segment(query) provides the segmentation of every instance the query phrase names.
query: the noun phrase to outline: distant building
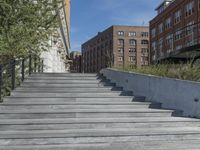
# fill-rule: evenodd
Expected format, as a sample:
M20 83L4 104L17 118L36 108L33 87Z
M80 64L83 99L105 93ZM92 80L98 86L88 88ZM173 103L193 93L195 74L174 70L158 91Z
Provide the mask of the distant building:
M199 25L200 17L200 0L165 0L155 9L158 13L154 19L150 21L150 40L151 46L150 44L151 54L151 62L156 63L161 61L168 60L175 62L180 61L186 61L189 59L198 58L200 55L200 23Z
M103 68L114 66L123 67L129 67L142 66L149 65L149 29L148 27L138 26L112 26L102 32L100 32L94 37L82 45L82 59L83 63L82 70L85 72L89 72L91 73L100 71Z
M70 72L79 73L83 72L82 71L82 59L81 52L77 51L74 51L70 53L70 58L72 62L71 63L70 68Z
M81 54L81 52L79 51L72 51L70 54L70 58L71 60L75 58L76 56L80 56Z

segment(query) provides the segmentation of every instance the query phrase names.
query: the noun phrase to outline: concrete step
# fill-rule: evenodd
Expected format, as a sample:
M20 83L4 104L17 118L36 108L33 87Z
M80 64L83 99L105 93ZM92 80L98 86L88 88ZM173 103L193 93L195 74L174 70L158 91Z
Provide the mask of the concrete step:
M85 124L104 123L171 123L175 122L180 123L198 123L200 122L199 119L195 119L179 117L171 117L172 116L168 117L131 117L113 118L69 118L65 119L61 118L45 119L1 119L0 121L0 125L13 125L11 124L20 125L25 125L44 124Z
M29 76L31 77L26 77L27 80L30 80L28 79L33 80L99 80L103 79L103 78L96 76L93 77L91 76L86 77L88 76L80 76L82 77L78 76L73 76L69 77L67 76L65 77L59 76L55 78L54 76L50 77L52 76Z
M37 109L21 110L0 110L0 113L3 114L21 114L25 113L26 114L30 114L34 113L35 114L42 113L46 114L63 113L156 113L171 113L174 111L172 110L155 109L148 109L150 108L145 109L141 108L142 109L111 109L107 110L103 109L61 109L57 110L51 109Z
M164 128L173 127L200 127L199 123L190 123L186 122L186 123L183 122L179 123L181 122L176 123L176 122L169 123L165 122L167 123L150 123L152 124L144 123L107 123L89 124L50 124L24 125L1 125L0 127L0 131L12 131L17 130L15 131L24 130L58 130L77 129L98 129L117 128L127 128L125 129L131 128L129 129L136 128L147 128L152 129L150 128L155 128L166 127Z
M87 91L87 88L86 90L74 91L49 91L48 90L42 91L38 89L38 91L32 90L28 91L24 90L26 91L21 90L23 91L15 91L11 92L11 95L23 95L24 93L27 94L39 94L43 93L43 95L46 94L55 94L55 93L60 95L65 94L78 94L82 93L80 94L84 93L82 94L87 93L88 95L90 94L94 94L94 92L97 94L107 94L105 95L109 94L108 95L112 94L116 95L116 94L120 96L120 95L125 96L129 95L132 96L133 94L133 92L131 91L118 91L120 90L116 91L103 91L99 90L93 91Z
M133 92L129 91L117 91L103 92L99 92L101 91L93 93L91 92L79 92L81 93L73 92L47 92L49 91L45 92L32 92L34 91L26 92L17 92L13 91L15 92L11 92L11 96L20 97L42 97L40 98L45 97L76 97L74 98L79 97L108 97L125 96L133 96Z
M155 104L156 105L145 103L147 104L142 104L140 105L132 103L102 103L69 103L67 104L52 104L34 105L4 105L0 105L0 110L19 110L42 109L139 109L144 108L144 109L152 107L154 108L159 106L161 105Z
M159 106L162 104L158 103L152 102L154 103L148 102L122 102L124 101L120 102L116 101L106 102L102 101L104 102L99 101L83 102L75 102L61 101L57 100L59 101L52 101L50 100L49 102L45 101L46 102L40 101L42 103L37 103L30 101L30 103L27 103L19 101L19 103L2 103L1 102L0 107L6 107L11 106L9 107L20 106L24 107L29 106L43 106L47 105L45 106L64 105L70 105L72 106L77 105L77 106L82 105L99 106L97 105L113 106L111 105L116 106L122 105L128 106L126 105L131 106L129 105L137 107L138 105L138 107L143 106Z
M58 122L58 120L56 120L52 123L45 123L45 121L44 121L41 123L34 123L34 121L27 122L26 124L21 123L17 124L14 122L10 124L6 124L6 123L0 125L0 131L10 131L17 130L15 131L24 130L59 130L78 129L98 129L117 128L131 128L129 129L136 128L150 128L148 129L154 128L158 128L180 127L200 127L200 126L199 122L183 121L178 122L174 121L172 121L166 122L168 121L163 122L159 121L155 122L117 122L119 121L113 122L103 122L105 121L97 122L78 122L78 121L75 123L72 122L68 123ZM14 119L10 119L11 121Z
M13 146L0 146L0 149L5 150L104 150L109 148L110 144L102 143L103 144L99 143L94 143L96 144L73 144L59 145L61 144L57 145L27 145L29 146L24 145L16 146L17 145Z
M41 87L46 88L53 88L57 87L59 88L63 88L78 87L76 88L84 87L88 88L89 87L112 87L116 85L113 83L98 83L100 84L94 83L84 83L80 84L82 83L65 84L60 84L48 83L50 84L46 83L29 83L31 84L27 83L23 83L22 82L21 87L33 87L37 88Z
M12 91L11 96L18 97L41 97L39 98L46 97L67 97L65 98L70 97L70 98L85 97L110 97L127 96L133 96L132 92L121 92L115 91L117 92L103 93L88 93L90 92L84 93L33 93L35 92L29 93L17 92L13 92Z
M123 149L130 150L148 150L146 149L155 150L200 150L198 149L200 141L198 140L178 140L174 141L170 140L166 141L161 141L157 140L159 141L154 141L134 142L119 142L107 143L109 142L101 143L79 144L68 144L48 145L41 145L43 144L37 145L24 145L6 146L0 146L0 149L7 150L56 150L54 149L59 150L125 150Z
M98 75L97 74L93 74L83 73L85 74L81 73L83 74L79 73L34 73L30 76L32 77L36 77L34 76L38 77L36 76L43 77L56 77L54 78L59 77L98 77Z
M119 96L121 97L110 98L112 97L108 98L104 97L105 98L88 98L90 97L86 98L52 98L54 97L45 98L35 97L37 98L29 97L5 97L4 100L4 104L48 104L46 103L51 104L56 102L57 104L62 103L60 104L71 102L87 102L91 103L96 102L102 103L100 102L132 102L134 98L135 97Z
M25 80L24 83L25 84L41 83L52 84L74 84L81 83L79 84L83 83L81 84L85 83L96 84L103 83L103 81L99 80L71 80L73 79L69 80L56 80L58 79L50 80L45 79L47 80L35 80L27 79L29 80Z
M180 135L184 137L186 137L190 139L196 139L200 140L200 127L169 127L167 128L151 128L151 131L147 128L134 128L136 129L130 128L127 129L123 128L97 129L80 129L60 130L36 130L28 131L30 130L22 131L23 130L17 131L1 131L0 134L0 139L34 139L41 138L39 139L46 138L57 138L66 138L66 140L69 138L73 138L74 140L77 138L87 138L91 140L92 142L96 138L101 137L99 138L106 137L131 137L135 139L135 141L147 140L153 140L156 136L168 139L167 137L175 138L180 140L181 139ZM5 143L0 143L0 145ZM85 142L89 142L87 141L85 140ZM100 142L104 142L106 141L102 141Z
M133 150L134 147L134 150L197 150L199 146L198 142L199 140L166 140L167 141L161 140L156 140L154 141L150 141L132 142L123 142L113 143L109 146L108 150L113 150L111 149L117 150L121 150L125 148L128 150Z
M35 109L33 110L1 110L0 113L0 119L33 119L52 118L106 118L133 117L168 117L172 115L173 111L169 110L164 110L144 109L135 109L137 110L131 109L112 109L108 110L102 109L80 109L60 110L46 109L40 110Z
M155 148L157 148L157 150L169 150L177 150L177 148L180 148L180 150L183 150L182 148L186 148L184 150L199 150L199 141L196 134L193 138L191 136L183 135L183 138L181 139L181 137L176 135L166 135L166 139L169 139L165 141L164 135L156 135L154 136L140 136L142 137L135 136L131 136L99 137L92 137L70 138L31 138L21 139L23 138L15 139L0 139L0 143L2 150L7 150L3 148L8 148L8 150L10 150L11 146L16 150L15 148L20 148L25 147L27 145L32 146L32 148L40 147L45 148L40 145L45 145L47 149L52 147L51 146L58 148L63 144L67 145L74 144L90 144L109 143L118 143L115 148L113 147L112 146L110 150L117 150L123 150L121 146L125 147L126 149L128 145L128 150L146 150L151 148L151 150L156 150ZM182 146L177 143L181 140L183 142ZM172 141L176 141L177 144L174 143L171 146L170 143ZM94 150L93 147L91 149L88 147L84 150ZM198 141L198 142L195 143L191 142L191 145L188 141ZM149 148L145 146L148 141ZM99 150L104 150L105 150L103 146L102 149L101 148L101 145ZM124 142L126 142L126 144L120 144ZM165 145L159 143L166 143ZM138 143L136 144L131 144L133 143ZM196 148L197 149L192 149L192 148ZM40 150L38 149L33 149L36 150ZM60 149L55 149L58 150L62 150ZM82 148L78 149L82 150ZM110 149L105 148L108 150ZM170 146L168 147L169 144Z
M47 92L45 91L54 92L78 92L76 93L83 92L106 92L117 91L121 91L124 89L120 87L100 87L84 88L86 87L78 88L72 88L74 87L68 88L40 88L24 87L19 87L15 89L14 92L31 92L29 91L34 92Z

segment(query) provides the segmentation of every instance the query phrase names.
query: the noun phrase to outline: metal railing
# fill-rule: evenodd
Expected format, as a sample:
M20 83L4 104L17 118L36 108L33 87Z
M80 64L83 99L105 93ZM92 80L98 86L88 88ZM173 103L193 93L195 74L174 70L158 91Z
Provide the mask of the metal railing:
M43 72L44 65L43 63L43 59L35 55L30 55L24 58L16 59L9 60L7 63L1 64L0 65L0 99L1 103L3 101L3 97L6 96L10 95L10 92L16 88L18 86L24 81L25 77L27 77L33 73L39 72Z

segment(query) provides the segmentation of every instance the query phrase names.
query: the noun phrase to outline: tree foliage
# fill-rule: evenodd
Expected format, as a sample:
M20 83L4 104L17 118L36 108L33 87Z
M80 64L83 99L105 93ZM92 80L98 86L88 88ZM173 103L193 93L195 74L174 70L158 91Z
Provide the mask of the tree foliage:
M0 0L0 61L5 61L5 59L16 58L24 56L31 52L32 53L40 53L48 42L48 38L52 35L59 24L59 6L62 6L62 0Z

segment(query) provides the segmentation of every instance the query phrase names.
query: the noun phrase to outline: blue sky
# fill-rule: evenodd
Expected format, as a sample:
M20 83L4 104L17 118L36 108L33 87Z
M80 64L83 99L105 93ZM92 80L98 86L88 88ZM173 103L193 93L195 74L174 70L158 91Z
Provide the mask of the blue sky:
M148 25L149 21L156 15L155 8L164 0L71 0L71 49L72 51L76 50L81 51L81 44L85 42L97 34L97 32L102 31L112 25Z

